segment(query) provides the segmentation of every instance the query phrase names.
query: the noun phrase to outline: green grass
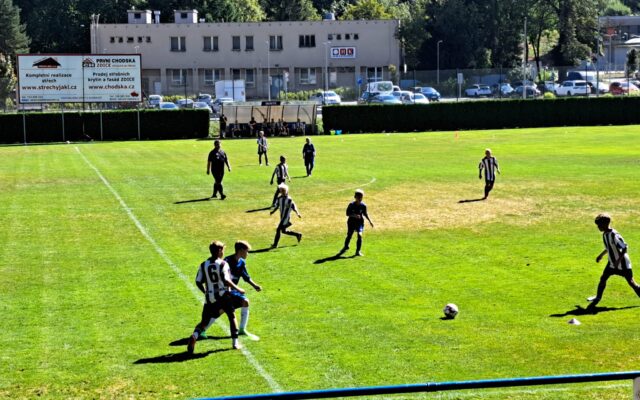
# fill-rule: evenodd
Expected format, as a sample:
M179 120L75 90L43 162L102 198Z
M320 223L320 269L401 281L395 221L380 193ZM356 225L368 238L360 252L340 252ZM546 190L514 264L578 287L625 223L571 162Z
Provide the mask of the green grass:
M553 317L586 305L585 297L593 294L603 265L593 261L603 246L592 218L606 210L630 246L631 260L638 260L640 201L639 169L640 126L511 130L451 133L332 136L313 138L318 152L314 176L303 179L302 138L271 139L271 166L280 154L287 154L292 179L290 191L304 217L291 227L305 234L301 245L285 235L278 250L251 254L247 262L253 278L265 288L260 294L247 287L252 310L249 328L263 340L243 343L257 363L286 391L344 387L636 370L640 361L637 351L639 300L621 278L612 277L601 305L614 310L578 317L582 326L567 325L572 315ZM241 352L229 350L230 339L199 341L194 359L183 359L184 346L170 345L189 336L201 312L200 300L149 242L81 154L105 177L165 254L191 282L213 238L227 242L229 254L236 239L249 239L255 251L271 244L277 220L266 211L246 212L268 206L275 188L268 183L273 168L258 167L254 140L224 141L233 170L225 176L226 201L193 201L210 195L212 179L204 173L211 141L178 141L72 144L0 148L0 320L0 398L183 398L272 392L272 388ZM629 381L572 386L391 396L378 398L497 399L626 399L632 395ZM344 211L357 187L362 187L376 229L365 228L364 257L315 263L337 253L346 234ZM459 204L459 200L481 198L483 185L477 178L477 165L486 147L491 147L503 170L489 201ZM454 301L462 311L455 321L440 320L443 305ZM224 337L223 328L211 327L210 336Z

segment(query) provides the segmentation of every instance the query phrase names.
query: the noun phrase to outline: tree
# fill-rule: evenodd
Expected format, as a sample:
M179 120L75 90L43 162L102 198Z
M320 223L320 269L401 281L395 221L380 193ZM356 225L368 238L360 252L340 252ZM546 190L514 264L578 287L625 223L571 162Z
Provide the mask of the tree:
M555 10L557 17L557 30L559 35L557 44L551 52L551 55L556 65L578 65L581 61L591 58L591 49L596 47L598 31L597 26L598 0L542 0Z
M627 54L627 58L626 67L627 77L633 76L634 74L638 69L639 60L638 57L639 57L638 52L636 49L631 49Z
M359 19L371 20L392 19L393 15L380 0L357 0L355 4L348 6L344 14L342 19L353 20L361 20Z
M319 20L320 16L314 7L311 0L259 0L266 16L267 20L274 21L294 21Z
M409 8L408 17L400 22L399 37L402 42L405 53L405 63L415 70L419 63L420 50L424 43L430 36L427 27L428 17L426 11L426 4L427 0L416 0Z
M12 0L0 0L0 25L3 29L0 29L0 54L10 57L17 53L24 53L29 51L29 39L26 34L26 29L25 25L20 23L20 10L17 6L13 4Z

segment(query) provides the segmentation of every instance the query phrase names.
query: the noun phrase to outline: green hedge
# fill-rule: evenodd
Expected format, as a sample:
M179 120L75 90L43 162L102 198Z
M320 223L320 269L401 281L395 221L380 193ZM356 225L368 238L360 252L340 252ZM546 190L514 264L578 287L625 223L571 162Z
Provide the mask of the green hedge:
M373 132L398 132L489 129L564 126L620 125L633 124L640 124L640 97L624 97L574 98L527 100L505 100L471 101L446 103L440 102L427 105L369 105L347 106L324 106L323 111L324 131L340 130L344 133Z
M23 126L23 114L0 114L0 143L24 143L24 129L26 126L26 141L30 143L97 140L101 140L100 121L101 115L97 112L72 112L66 113L25 113ZM176 139L185 138L203 138L209 135L209 113L205 110L185 110L140 110L140 138L144 140ZM136 109L124 111L108 111L102 112L102 140L138 140L138 118ZM63 117L64 119L64 135L63 132Z

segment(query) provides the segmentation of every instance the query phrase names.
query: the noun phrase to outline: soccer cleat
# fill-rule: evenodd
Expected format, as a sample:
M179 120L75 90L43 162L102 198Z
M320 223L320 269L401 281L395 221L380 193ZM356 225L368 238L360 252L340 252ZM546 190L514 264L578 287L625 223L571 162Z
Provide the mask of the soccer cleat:
M260 339L260 337L249 332L244 329L240 329L237 334L241 336L245 336L249 339L253 341L259 341Z
M595 296L591 296L587 297L587 301L592 302L597 299L597 296L593 295Z
M223 194L221 196L221 200L225 200L227 196Z
M362 257L360 256L364 256L364 255L361 251L357 251L355 254L355 256Z
M303 235L300 233L298 234L297 235L297 241L299 244L301 240Z
M195 336L193 335L191 335L187 346L187 352L188 354L192 354L194 353L195 345L197 340Z
M200 339L208 339L208 337L206 333L206 331L204 331L200 333L199 338Z
M214 194L210 197L213 198L217 198L217 196L218 195Z

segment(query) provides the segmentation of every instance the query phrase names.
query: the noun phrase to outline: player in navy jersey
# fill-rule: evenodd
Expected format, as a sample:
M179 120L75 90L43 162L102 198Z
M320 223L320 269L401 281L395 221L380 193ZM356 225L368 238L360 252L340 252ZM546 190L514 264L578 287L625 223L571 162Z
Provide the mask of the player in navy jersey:
M306 142L303 148L302 153L306 169L307 176L311 176L314 167L315 151L315 147L311 142L309 138L306 138Z
M480 161L479 166L479 179L482 179L482 173L484 169L485 180L485 184L484 195L483 200L487 198L494 185L496 176L495 173L500 174L500 170L496 158L492 156L491 150L486 148L485 153L485 157Z
M278 186L280 196L278 197L274 209L269 213L272 214L279 210L280 212L280 218L273 244L272 244L271 248L277 248L280 239L281 233L297 237L298 244L301 240L303 234L292 231L286 229L292 225L290 221L291 211L294 211L300 219L301 215L298 211L295 203L288 193L288 186L283 183Z
M591 303L588 308L593 309L601 301L609 276L616 275L624 277L635 292L640 298L640 286L634 281L633 276L631 262L627 252L627 245L621 235L614 229L610 227L611 217L607 214L600 214L595 218L595 223L600 231L603 232L603 240L605 248L596 258L596 262L600 262L604 255L608 254L608 262L603 271L597 290L596 296L588 298Z
M196 326L193 333L189 339L187 350L188 353L192 354L195 348L196 341L212 317L220 315L223 310L226 313L229 320L230 330L232 341L232 347L235 349L241 348L237 340L238 336L237 325L234 312L230 288L244 294L244 290L235 285L231 278L229 266L222 258L224 255L224 243L217 241L213 241L209 247L211 257L200 264L196 278L196 287L205 294L205 302L203 307L201 320Z
M346 214L348 218L347 223L347 230L348 230L344 245L339 254L342 254L348 250L351 239L354 232L357 232L357 246L355 256L364 256L361 251L362 245L362 236L364 228L364 221L365 217L373 229L374 225L370 219L367 212L367 207L363 201L364 192L358 188L355 192L354 199L356 199L347 206Z
M231 279L234 284L238 285L241 278L253 287L258 292L262 290L261 286L252 280L246 267L246 259L251 248L248 242L240 240L235 243L235 251L234 255L229 256L224 259L228 264L230 269ZM246 328L249 316L249 301L243 293L233 289L231 292L231 299L234 310L240 308L241 310L241 319L238 334L246 336L253 340L259 340L259 337L248 332ZM215 321L220 315L220 313L212 318L207 325L204 330L200 333L200 337L206 337L205 332Z
M214 178L213 193L211 198L217 198L217 193L219 192L221 196L221 200L225 200L226 196L223 192L222 179L223 181L225 170L225 164L229 172L231 172L231 170L226 153L221 149L220 140L214 140L214 149L208 154L207 169L207 176L211 172Z

